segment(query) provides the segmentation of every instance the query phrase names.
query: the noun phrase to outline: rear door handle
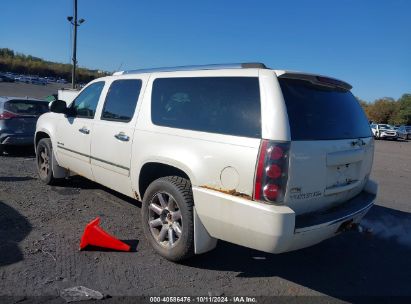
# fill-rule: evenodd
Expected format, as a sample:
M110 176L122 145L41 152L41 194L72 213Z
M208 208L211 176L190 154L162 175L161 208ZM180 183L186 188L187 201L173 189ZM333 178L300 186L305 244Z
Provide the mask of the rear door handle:
M90 129L89 131L86 127L81 127L83 128L79 129L79 133L80 132L84 134L89 134L90 133Z
M117 139L121 141L129 141L130 137L129 139L129 136L128 136L122 132L119 133L113 136Z

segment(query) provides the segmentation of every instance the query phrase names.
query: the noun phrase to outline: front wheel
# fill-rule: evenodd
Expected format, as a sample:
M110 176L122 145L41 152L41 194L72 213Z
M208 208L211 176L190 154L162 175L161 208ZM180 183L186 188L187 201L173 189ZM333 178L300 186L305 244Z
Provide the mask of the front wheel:
M194 254L194 231L193 208L194 204L190 180L176 176L168 176L156 180L150 184L146 191L143 199L142 212L142 222L145 235L152 247L161 255L167 259L175 262L184 260L190 257Z
M36 149L36 160L38 173L41 180L46 184L51 185L56 183L57 179L54 177L52 169L52 157L53 153L51 140L48 138L42 138L38 143Z

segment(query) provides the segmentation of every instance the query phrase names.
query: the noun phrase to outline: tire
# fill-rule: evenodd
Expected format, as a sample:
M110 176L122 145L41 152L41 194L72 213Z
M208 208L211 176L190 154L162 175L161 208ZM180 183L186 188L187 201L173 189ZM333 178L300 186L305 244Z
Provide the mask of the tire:
M48 138L42 138L38 143L36 149L36 162L38 174L41 181L48 185L56 184L58 180L53 176L52 165L52 158L53 152L51 140Z
M160 178L152 182L147 189L144 195L142 207L142 220L144 232L148 241L157 253L171 261L178 262L189 258L194 255L194 229L193 208L194 204L190 180L176 176L169 176Z

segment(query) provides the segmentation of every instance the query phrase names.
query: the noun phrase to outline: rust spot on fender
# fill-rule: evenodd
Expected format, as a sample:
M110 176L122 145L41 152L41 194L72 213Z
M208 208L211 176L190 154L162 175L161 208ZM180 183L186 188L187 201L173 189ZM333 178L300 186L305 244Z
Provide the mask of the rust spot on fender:
M250 200L252 200L252 198L250 195L236 191L236 189L226 190L227 189L215 188L210 186L204 185L201 186L201 188L203 188L220 192L226 194L238 197L244 198Z
M137 192L135 190L133 193L136 200L140 201L140 198Z

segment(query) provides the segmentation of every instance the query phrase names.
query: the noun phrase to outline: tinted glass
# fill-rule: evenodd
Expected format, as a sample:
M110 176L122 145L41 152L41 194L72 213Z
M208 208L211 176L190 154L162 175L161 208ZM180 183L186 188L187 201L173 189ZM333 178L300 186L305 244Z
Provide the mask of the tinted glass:
M44 113L48 112L48 102L37 101L33 100L10 100L5 103L4 107L7 111L22 115L38 116Z
M326 140L347 139L365 137L369 137L372 135L368 121L360 105L351 92L322 86L314 85L307 81L287 79L279 79L280 84L287 108L291 132L291 136L293 140Z
M85 118L94 118L95 112L102 90L104 86L104 82L97 82L92 84L85 89L77 96L73 102L72 107L74 111L75 116Z
M248 137L261 137L261 117L259 87L258 78L254 77L199 77L197 78L178 78L156 79L153 84L152 103L152 120L154 124L177 128L233 135Z
M134 114L139 94L141 89L142 81L133 79L126 80L120 80L114 81L111 85L108 93L106 99L104 107L101 118L105 120L111 120L118 121L127 122L131 120Z

